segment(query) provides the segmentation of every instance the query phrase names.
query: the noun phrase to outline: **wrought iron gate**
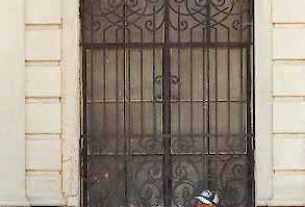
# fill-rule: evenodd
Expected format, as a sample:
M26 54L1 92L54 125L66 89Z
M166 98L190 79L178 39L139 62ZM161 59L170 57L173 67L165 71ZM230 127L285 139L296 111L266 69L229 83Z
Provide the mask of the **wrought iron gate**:
M118 207L147 206L180 206L191 207L194 202L193 197L204 188L215 190L220 194L221 206L254 206L253 149L253 135L252 94L253 89L252 72L252 0L82 0L81 6L82 24L83 97L82 176L82 206Z

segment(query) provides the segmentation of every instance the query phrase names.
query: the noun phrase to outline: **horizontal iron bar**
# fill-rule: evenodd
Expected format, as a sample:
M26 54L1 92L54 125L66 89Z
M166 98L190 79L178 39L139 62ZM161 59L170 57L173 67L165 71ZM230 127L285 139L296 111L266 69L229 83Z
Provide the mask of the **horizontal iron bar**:
M140 43L81 43L81 46L85 48L86 49L91 49L112 48L187 48L191 47L196 48L196 47L201 48L217 48L221 47L228 48L245 48L249 47L253 45L253 44L254 43L246 41L248 42L215 42L217 43L209 42L210 43L202 42L194 42L166 43L162 43L158 42L154 43L149 42L145 43L146 42Z
M191 137L195 138L210 137L252 137L252 135L250 134L197 134L193 133L195 134L161 134L157 135L151 134L125 134L125 136L132 137L142 137L146 138L150 137L163 138L176 138Z
M88 178L84 178L82 179L87 181L89 185L93 185L95 186L99 183L104 185L105 184L102 180L101 178L93 177L93 176ZM236 183L236 179L235 177L231 178L232 176L228 178L227 177L223 178L222 177L222 182L227 183L232 183L229 181L234 181L234 183ZM215 177L210 176L206 178L205 177L206 181L210 181L215 183L215 182L219 181L219 176L213 176ZM252 181L254 180L250 177L246 178L244 178L239 181L241 182ZM95 204L91 205L87 205L86 207L97 207L97 205L93 205ZM226 205L222 207L237 207L235 206L230 206ZM238 205L238 207L249 207L248 205L242 206ZM166 207L164 206L158 205L158 207ZM181 205L180 205L177 207L185 207ZM132 206L134 206L133 204Z
M229 155L232 156L245 156L249 154L246 152L227 152L209 153L195 152L190 152L188 153L172 153L169 155L174 156L202 156L202 155L210 157L208 156L212 156L211 157L218 155L225 156ZM131 154L124 153L114 153L108 152L110 153L106 153L100 152L102 153L88 153L87 156L123 156L123 157L127 155L136 156L163 156L166 154L162 153L129 153Z
M123 137L136 138L136 137L143 138L176 138L191 137L195 138L210 137L253 137L253 134L214 134L192 134L130 134L127 133L119 135L119 137ZM87 136L83 135L83 137L90 138L90 136ZM111 137L111 135L107 136L110 137ZM113 137L115 137L114 135Z
M168 100L169 103L247 103L247 100L234 100L230 99L232 100ZM161 102L163 101L145 100L125 100L127 101L121 100L118 101L114 100L99 100L97 99L92 101L87 99L87 104L98 103L112 103L117 104L115 103L120 103L122 104L127 102L128 101L130 103L148 103Z

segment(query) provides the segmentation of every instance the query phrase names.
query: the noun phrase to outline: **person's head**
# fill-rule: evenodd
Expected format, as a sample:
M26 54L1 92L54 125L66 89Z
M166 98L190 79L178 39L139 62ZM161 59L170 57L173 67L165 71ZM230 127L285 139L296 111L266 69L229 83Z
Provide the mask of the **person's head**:
M195 197L197 201L196 207L217 207L215 206L219 203L219 199L217 193L214 192L209 190L204 190L204 191L200 193L201 194Z

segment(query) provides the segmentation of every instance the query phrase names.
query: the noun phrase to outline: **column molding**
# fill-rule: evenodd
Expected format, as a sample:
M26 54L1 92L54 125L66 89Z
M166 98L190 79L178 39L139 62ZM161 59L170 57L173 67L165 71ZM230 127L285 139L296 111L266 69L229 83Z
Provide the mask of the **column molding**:
M0 121L1 123L0 136L0 206L29 206L26 196L25 171L25 106L25 71L24 48L24 0L4 0L0 9L0 21L1 29L0 38L1 42L0 53L0 86L1 90L0 95Z
M256 204L259 206L267 206L272 197L273 191L272 183L273 177L272 144L272 26L272 0L255 0L255 26L254 24L255 36L254 42L255 48L255 57L254 62L255 68L255 72L254 76L255 80L255 121L256 119L255 128L256 135L255 138L256 145L255 156L255 172L256 194Z
M80 63L80 48L79 44L80 40L79 7L79 0L64 1L62 3L62 17L63 21L62 38L62 106L62 122L63 126L62 131L62 138L63 142L62 146L63 156L63 190L64 194L67 198L68 206L78 206L79 204L80 197L79 156L80 123L80 70L81 72Z

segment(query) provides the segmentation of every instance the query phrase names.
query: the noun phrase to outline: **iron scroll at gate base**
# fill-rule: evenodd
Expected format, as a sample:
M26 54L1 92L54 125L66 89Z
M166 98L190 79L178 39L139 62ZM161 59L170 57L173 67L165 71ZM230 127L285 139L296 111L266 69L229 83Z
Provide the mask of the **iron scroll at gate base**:
M195 198L203 189L211 189L219 194L221 206L247 207L254 206L254 174L253 87L253 68L252 64L253 36L253 4L252 0L82 0L81 4L83 101L81 171L82 206L109 207L194 206Z

